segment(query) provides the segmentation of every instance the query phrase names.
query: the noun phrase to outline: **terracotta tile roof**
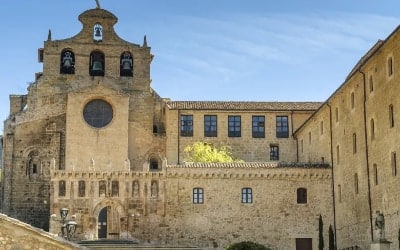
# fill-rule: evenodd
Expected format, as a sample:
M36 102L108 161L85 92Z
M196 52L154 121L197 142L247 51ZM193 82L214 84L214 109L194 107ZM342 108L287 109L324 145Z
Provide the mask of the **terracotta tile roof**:
M169 109L174 110L180 109L181 110L253 110L290 111L295 110L302 111L300 110L312 111L316 110L324 103L320 102L244 102L222 101L168 101L167 105Z
M320 168L324 169L330 167L330 165L326 163L312 163L290 162L244 162L222 163L212 163L190 162L186 162L180 165L168 165L167 168Z

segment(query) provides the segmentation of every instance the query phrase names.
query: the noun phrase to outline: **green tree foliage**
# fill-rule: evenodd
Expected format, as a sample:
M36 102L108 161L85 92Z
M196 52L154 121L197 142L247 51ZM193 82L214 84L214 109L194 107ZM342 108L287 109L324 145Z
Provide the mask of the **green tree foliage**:
M323 216L319 215L319 242L318 246L319 250L323 250L324 248L323 230L323 222L322 217Z
M249 241L244 241L242 242L241 242L233 244L226 248L226 250L271 250L271 249L266 247L266 246L253 242Z
M212 144L201 142L196 142L192 144L185 147L184 152L186 153L186 157L187 161L192 162L241 162L241 160L235 159L230 151L228 147L223 145L218 147L212 145Z

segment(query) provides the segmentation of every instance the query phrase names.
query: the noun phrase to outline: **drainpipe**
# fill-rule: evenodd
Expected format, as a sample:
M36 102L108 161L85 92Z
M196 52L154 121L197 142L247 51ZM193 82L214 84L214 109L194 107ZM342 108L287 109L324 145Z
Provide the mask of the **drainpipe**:
M366 77L364 72L362 72L360 68L358 68L358 72L362 74L363 78L363 108L364 128L364 136L365 142L366 148L365 146L366 164L367 175L368 193L368 203L370 215L370 230L371 238L372 242L374 240L373 235L373 227L372 212L371 191L370 177L369 168L369 154L368 147L369 149L368 142L367 128L366 113Z
M178 109L178 113L177 126L177 141L178 139L177 144L178 148L177 157L177 162L179 166L180 162L180 109Z
M333 146L333 135L332 116L332 108L328 102L327 101L327 105L329 108L329 114L330 134L330 143L331 165L331 183L332 187L333 207L333 216L334 230L334 234L335 238L334 239L336 248L337 246L337 241L336 222L336 211L335 192L335 187L334 170L333 172L334 165Z
M296 141L296 162L300 161L299 160L299 153L298 146L299 148L298 141L297 137L294 137L293 130L293 115L294 111L292 109L291 113L291 117L290 115L291 121L291 128L292 136Z

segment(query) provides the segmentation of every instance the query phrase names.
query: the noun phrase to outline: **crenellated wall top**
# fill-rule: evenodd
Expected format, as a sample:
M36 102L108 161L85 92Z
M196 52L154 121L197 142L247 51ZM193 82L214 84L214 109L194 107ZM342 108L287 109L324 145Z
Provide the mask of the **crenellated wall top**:
M187 163L180 165L171 165L167 166L161 171L143 171L139 172L133 171L128 172L120 171L94 171L88 172L57 170L52 170L52 179L71 179L69 180L86 179L100 180L109 179L128 180L139 179L157 179L180 178L207 179L261 179L292 180L313 179L311 180L327 179L331 179L331 167L327 164L305 163L263 163L259 162L255 163L248 163Z

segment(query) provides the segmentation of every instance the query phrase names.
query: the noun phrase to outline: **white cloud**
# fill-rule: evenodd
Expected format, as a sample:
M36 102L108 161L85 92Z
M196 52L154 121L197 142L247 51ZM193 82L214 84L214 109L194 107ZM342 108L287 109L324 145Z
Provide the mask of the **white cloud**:
M157 81L174 81L174 85L181 86L182 94L185 87L190 86L191 90L196 86L197 98L201 100L205 95L210 99L247 99L246 93L269 89L264 93L265 99L281 99L278 95L293 96L303 94L303 98L294 98L298 100L307 100L311 98L323 100L329 96L334 89L338 87L359 58L363 56L377 40L386 38L399 22L397 18L365 14L333 13L302 15L268 14L264 16L236 15L225 14L217 18L177 17L180 23L171 23L168 31L170 35L162 41L160 50L157 54L159 62L163 68L169 67L173 68L174 76L166 75L159 78L155 75ZM321 88L321 83L311 81L319 81L324 78L323 86L328 92L321 93L319 98L315 96L306 97L307 93L313 93ZM186 93L181 97L179 93L167 92L166 96L187 99L194 98ZM246 86L246 91L238 91L238 87ZM210 85L214 88L215 92L209 92ZM243 95L234 98L233 93ZM254 93L257 99L261 93ZM295 78L296 85L292 85Z

